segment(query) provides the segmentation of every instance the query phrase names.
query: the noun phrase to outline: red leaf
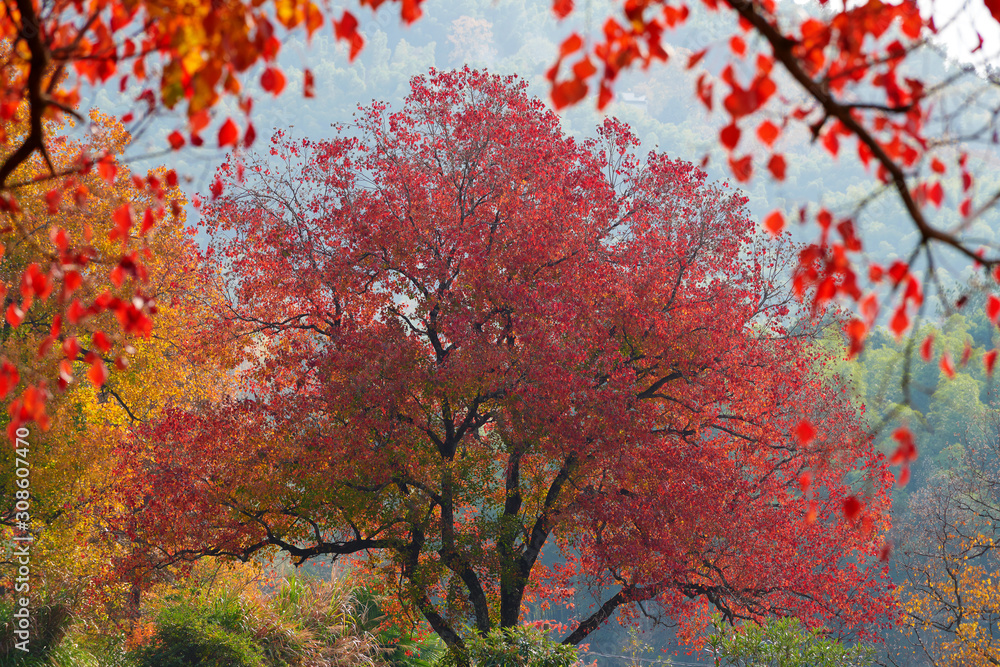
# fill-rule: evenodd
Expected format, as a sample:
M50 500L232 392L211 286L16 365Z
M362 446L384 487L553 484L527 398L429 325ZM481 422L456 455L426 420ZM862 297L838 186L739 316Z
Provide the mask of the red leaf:
M333 22L334 31L336 39L342 39L348 41L350 45L349 61L353 62L357 55L363 47L364 41L360 34L357 32L358 22L356 18L348 11L344 11L341 20Z
M92 364L87 374L89 380L99 389L106 381L108 377L108 371L103 361L97 358Z
M845 517L850 521L855 521L859 516L862 509L862 506L858 499L854 496L849 496L844 500L843 507Z
M570 54L580 49L583 45L583 41L580 35L574 32L561 43L559 51L559 58L561 59Z
M722 129L720 133L720 138L722 143L728 150L732 151L738 143L741 135L741 131L735 123L731 123Z
M998 318L1000 318L1000 297L991 294L988 297L986 305L986 313L990 321L994 323L998 323Z
M227 118L227 119L220 129L218 135L219 146L222 147L230 145L235 147L239 139L239 131L236 125L231 118Z
M561 109L578 101L586 95L587 91L587 85L583 82L577 79L571 79L558 84L552 87L551 98L554 106L557 110Z
M751 156L747 155L742 158L736 159L730 158L728 162L733 174L737 181L741 182L745 182L749 181L752 175L752 165Z
M778 236L784 228L785 224L785 217L780 211L776 210L770 213L765 219L763 224L766 230L773 236Z
M941 206L944 194L943 189L940 182L935 182L934 185L929 188L927 192L927 197L938 209Z
M132 210L130 204L126 203L118 207L111 216L116 226L109 232L109 239L113 240L120 238L127 240L133 221Z
M969 217L971 210L971 199L967 198L961 202L959 210L960 210L960 214L964 217Z
M815 439L816 433L815 429L809 421L803 418L796 427L795 435L800 445L805 446L809 444Z
M782 154L774 154L771 158L768 164L768 168L776 180L781 181L785 180L786 170L786 163Z
M597 72L597 68L594 66L589 57L585 57L584 59L573 65L573 74L576 79L583 80L592 76Z
M110 339L101 331L96 331L93 335L93 343L101 352L106 353L110 350L112 345Z
M729 39L730 50L736 55L741 58L745 56L746 50L746 45L743 39L739 35L735 35Z
M941 174L945 173L946 169L945 165L937 158L933 158L931 162L931 169L936 173Z
M929 334L924 340L921 346L921 357L925 362L929 362L931 358L932 354L932 349L934 338L934 334Z
M706 48L692 54L689 58L686 68L690 70L693 68L703 59L706 54L708 49Z
M901 304L896 310L890 322L890 329L898 340L902 338L903 334L909 326L909 319L905 311L905 306Z
M16 387L20 380L19 372L16 366L4 358L0 366L0 399L4 398L10 391Z
M955 373L952 361L949 353L947 351L943 353L939 363L941 369L948 379L952 379L955 377Z
M270 92L275 95L279 95L284 88L286 83L284 75L279 69L272 67L268 67L263 73L261 77L261 84L265 91Z
M563 19L571 13L574 7L573 0L553 0L553 12L559 19Z
M852 359L864 349L864 342L868 329L864 322L854 317L845 327L846 332L850 343L848 353L848 358Z
M769 146L773 145L774 142L780 133L780 128L775 124L769 120L766 120L757 127L757 135L763 143Z
M117 172L117 166L110 157L106 157L97 162L97 166L99 175L109 185L113 183Z
M898 428L893 434L893 438L898 442L897 448L890 459L889 464L894 465L902 463L908 463L917 459L918 455L912 434L906 426Z
M997 360L998 352L996 348L984 354L983 360L987 375L992 375Z
M839 140L836 133L832 130L826 132L821 143L832 156L836 157L839 151Z
M809 472L805 472L800 475L799 480L799 486L803 493L804 493L810 488L812 479L812 474Z
M308 68L304 70L303 96L306 98L315 98L315 85L313 73Z
M47 192L45 196L47 207L47 211L49 215L58 215L60 203L62 198L62 192L58 189L54 189Z
M991 13L993 17L996 21L1000 22L1000 0L985 0L985 4L987 8Z
M10 303L6 311L6 319L10 326L16 328L21 324L25 313L13 303Z

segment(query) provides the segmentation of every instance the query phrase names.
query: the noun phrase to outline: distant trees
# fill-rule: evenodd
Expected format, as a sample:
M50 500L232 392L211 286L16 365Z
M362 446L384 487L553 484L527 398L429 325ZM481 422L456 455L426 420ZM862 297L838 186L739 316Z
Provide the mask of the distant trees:
M142 426L122 449L115 530L133 537L135 548L120 570L138 578L145 569L214 554L243 558L280 549L299 562L323 555L359 558L450 645L460 647L466 622L479 632L515 626L529 602L566 603L577 585L604 592L599 608L579 611L563 642L577 644L619 609L658 609L686 620L696 633L714 608L732 620L778 613L860 632L891 620L893 601L883 564L889 474L871 448L858 413L841 391L815 374L804 339L788 334L793 298L776 283L782 256L755 231L740 195L712 184L692 165L655 154L640 160L628 127L608 119L593 140L578 142L563 135L557 118L518 81L466 70L416 78L404 109L391 113L379 102L359 114L360 134L323 141L272 139L268 154L231 159L218 173L224 193L206 209L216 239L210 257L229 299L216 313L216 337L243 341L243 399L169 413ZM542 566L542 548L561 550L560 565Z
M989 665L1000 659L1000 646L993 630L1000 619L1000 601L995 584L1000 578L997 544L1000 514L1000 409L994 404L968 421L952 467L941 472L916 494L910 504L912 518L903 529L903 541L900 546L900 564L906 577L901 596L910 631L935 662L941 665Z

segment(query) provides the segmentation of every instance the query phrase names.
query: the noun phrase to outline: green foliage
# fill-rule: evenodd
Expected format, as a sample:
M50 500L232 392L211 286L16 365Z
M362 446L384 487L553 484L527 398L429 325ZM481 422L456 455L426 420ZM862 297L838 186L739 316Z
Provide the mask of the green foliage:
M862 645L849 646L827 637L819 629L807 630L798 619L790 618L771 620L764 624L747 623L737 628L725 626L720 616L716 615L713 619L714 633L708 637L706 648L715 656L716 665L736 667L862 667L874 664L874 652L871 647Z
M150 641L135 649L129 657L139 667L179 667L191 665L246 667L318 667L338 665L357 667L374 667L387 664L380 658L383 651L376 638L363 627L364 610L351 586L344 580L325 581L291 576L278 589L266 597L232 587L218 589L175 591L161 601L154 622L155 630Z
M227 667L264 667L262 651L246 637L207 622L195 615L186 615L176 618L164 619L153 642L137 650L135 657L136 663L142 667L188 667L192 665Z
M576 663L578 659L575 647L561 644L552 641L539 631L529 627L523 627L494 629L485 636L470 631L465 638L465 649L464 653L452 648L434 663L434 667L463 667L467 664L471 667L570 667Z

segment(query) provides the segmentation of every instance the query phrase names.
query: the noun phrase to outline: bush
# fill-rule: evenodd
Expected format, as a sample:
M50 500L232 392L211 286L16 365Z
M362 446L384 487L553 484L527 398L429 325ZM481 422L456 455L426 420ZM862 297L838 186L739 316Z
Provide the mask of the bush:
M470 667L570 667L578 662L578 657L575 647L560 644L552 641L535 628L523 627L495 629L485 636L470 631L465 639L466 648L463 655L452 647L438 660L434 663L434 667L463 667L463 657Z
M203 605L190 601L182 601L163 609L156 619L156 632L151 642L137 649L131 656L139 667L262 667L266 666L262 650L247 634L243 626L245 618L238 601L222 598L216 598Z
M219 590L174 592L160 601L151 638L132 651L130 657L138 667L187 667L195 665L209 667L329 667L344 665L355 667L378 667L384 664L380 658L382 650L375 638L361 626L356 613L357 602L351 588L342 581L326 582L294 577L285 580L279 589L267 597L255 593L255 587L239 592L232 586Z

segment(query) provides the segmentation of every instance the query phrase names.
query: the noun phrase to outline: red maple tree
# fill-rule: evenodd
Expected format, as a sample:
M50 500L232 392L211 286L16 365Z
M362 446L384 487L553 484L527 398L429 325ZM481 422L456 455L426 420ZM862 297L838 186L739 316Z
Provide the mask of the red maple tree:
M709 49L716 58L721 51L729 61L716 75L703 71L691 93L728 120L719 137L734 178L744 182L756 174L783 181L790 158L782 151L782 140L796 126L806 127L821 147L835 156L852 148L884 189L898 197L920 237L908 259L891 262L865 255L859 232L864 222L804 203L796 211L800 221L815 220L820 238L800 253L796 269L796 289L819 310L838 297L854 303L855 317L844 326L852 355L862 349L865 336L886 306L891 310L890 327L901 337L909 328L924 298L924 277L912 267L920 256L929 267L940 264L942 248L953 248L975 265L1000 277L1000 253L970 233L974 223L1000 203L1000 193L986 190L975 178L984 165L966 150L972 141L993 152L998 106L991 96L992 73L973 67L960 68L952 78L936 82L922 78L906 67L934 45L943 28L917 0L836 4L822 0L808 12L792 11L771 0L701 0L704 7L738 19L738 30ZM186 121L169 135L169 148L207 144L228 147L251 144L256 134L249 118L253 101L244 90L245 78L255 64L264 64L259 81L267 93L280 94L286 81L276 62L283 31L304 30L309 38L326 23L349 46L352 60L364 45L357 18L348 10L332 16L327 5L311 1L200 3L185 10L171 2L95 0L19 0L0 6L0 69L6 83L0 97L0 209L12 222L0 228L4 244L20 242L26 225L16 194L33 178L51 179L50 202L54 212L71 205L81 175L95 170L114 182L111 156L82 152L72 164L54 165L49 155L57 134L48 121L75 114L81 84L116 81L122 90L138 82L143 90L121 120L138 131L162 108L186 110ZM620 72L668 60L672 32L689 21L689 5L677 0L625 0L603 20L598 36L572 34L564 39L548 76L557 108L580 101L596 81L600 108L609 103ZM104 263L123 271L142 269L131 253L91 259L83 246L64 252L40 253L33 273L20 273L0 284L6 310L21 309L50 285L57 294L73 264L61 261L63 255ZM3 359L2 398L23 403L31 393L33 409L23 419L44 421L45 386L23 382L23 364ZM946 99L970 80L974 90L963 98L984 107L986 122L972 128ZM203 138L215 108L223 97L236 98L246 120L224 119L215 137ZM402 22L419 19L421 0L397 0ZM774 210L762 222L774 234L784 228L788 211ZM553 13L562 19L574 12L573 0L553 0ZM147 211L120 212L126 241L133 216L147 216ZM684 65L691 68L704 64L706 49L692 54ZM1000 2L986 0L991 22L1000 18ZM312 96L314 76L306 69L302 94ZM865 274L883 290L865 290L858 276ZM998 352L992 349L982 360L991 374ZM385 0L362 0L361 5L377 11ZM972 5L964 4L956 21L968 16ZM987 313L997 323L1000 308ZM960 213L957 225L948 210Z
M217 321L217 335L243 337L245 397L190 413L177 410L139 428L121 452L120 489L112 503L108 534L135 546L119 569L139 578L143 569L217 554L241 558L281 549L300 563L315 557L364 556L449 645L460 645L463 621L480 631L516 625L531 601L566 602L574 587L588 584L605 595L599 608L580 611L563 640L576 644L615 612L646 601L698 626L710 606L735 619L787 614L861 633L892 616L891 582L877 558L882 551L891 479L845 395L819 376L803 329L790 329L795 300L774 281L788 252L758 234L739 193L709 182L696 166L655 153L641 160L627 125L608 119L593 140L578 142L562 134L558 119L517 80L464 70L416 78L404 109L391 113L378 102L359 115L360 135L323 141L272 139L270 154L230 160L219 172L227 193L207 209L216 240L210 257L231 298ZM545 567L539 558L546 544L563 552L562 565Z

